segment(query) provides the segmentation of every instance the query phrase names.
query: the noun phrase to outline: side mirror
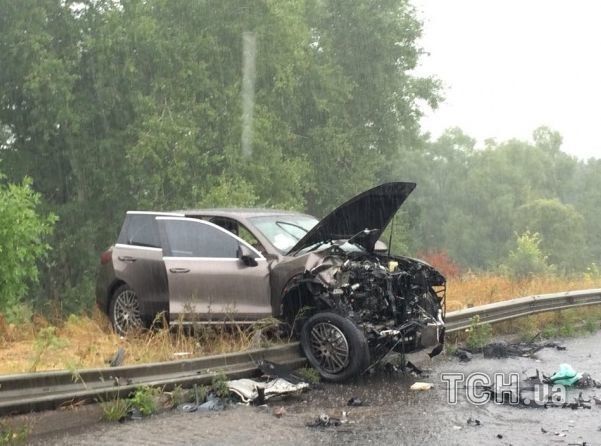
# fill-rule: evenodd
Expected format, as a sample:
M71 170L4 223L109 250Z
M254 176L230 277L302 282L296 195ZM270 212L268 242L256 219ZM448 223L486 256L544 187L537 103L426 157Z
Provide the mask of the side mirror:
M254 254L247 246L243 245L239 245L238 247L237 254L239 259L247 266L257 266L257 262L254 256Z

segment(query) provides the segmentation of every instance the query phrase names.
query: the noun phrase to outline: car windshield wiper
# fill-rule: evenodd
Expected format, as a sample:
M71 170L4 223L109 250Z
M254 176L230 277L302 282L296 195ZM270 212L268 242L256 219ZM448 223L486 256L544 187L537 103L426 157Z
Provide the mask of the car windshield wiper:
M287 229L286 229L285 225L288 225L299 229L303 231L305 234L308 233L308 230L301 226L293 223L278 220L278 221L275 222L275 224L298 241L300 238L296 235Z

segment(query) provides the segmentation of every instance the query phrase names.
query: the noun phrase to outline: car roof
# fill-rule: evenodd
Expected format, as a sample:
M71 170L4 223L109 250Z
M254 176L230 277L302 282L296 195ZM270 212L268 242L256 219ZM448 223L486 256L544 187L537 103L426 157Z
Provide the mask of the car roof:
M250 208L214 208L210 209L191 209L178 211L174 211L188 216L211 216L228 217L240 219L243 219L255 217L281 215L308 215L296 211L272 209Z

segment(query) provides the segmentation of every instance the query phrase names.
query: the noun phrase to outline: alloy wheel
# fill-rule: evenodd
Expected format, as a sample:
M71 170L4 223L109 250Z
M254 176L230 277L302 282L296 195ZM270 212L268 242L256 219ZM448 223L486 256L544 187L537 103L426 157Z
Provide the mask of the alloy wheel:
M124 334L133 329L138 329L142 326L142 322L138 300L136 293L132 290L124 290L115 298L114 307L114 328L119 333Z
M336 374L345 368L349 364L350 356L349 346L346 338L342 331L336 326L328 322L321 322L314 325L311 329L310 337L312 353L319 363L322 369L329 373Z

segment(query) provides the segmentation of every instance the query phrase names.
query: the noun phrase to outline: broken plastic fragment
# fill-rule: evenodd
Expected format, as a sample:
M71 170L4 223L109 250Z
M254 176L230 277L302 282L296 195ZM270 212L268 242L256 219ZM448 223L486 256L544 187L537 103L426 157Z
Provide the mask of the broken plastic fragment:
M433 386L433 384L432 383L420 382L416 382L409 388L412 390L417 390L421 391L430 390Z
M567 386L571 386L575 384L582 378L582 374L575 371L573 369L569 364L560 364L559 370L550 377L550 381L554 384L558 384Z

